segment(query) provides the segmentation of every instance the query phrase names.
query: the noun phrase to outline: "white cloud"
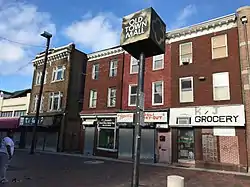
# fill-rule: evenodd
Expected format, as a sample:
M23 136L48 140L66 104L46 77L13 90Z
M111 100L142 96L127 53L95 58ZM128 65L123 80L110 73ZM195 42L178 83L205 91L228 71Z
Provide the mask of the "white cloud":
M191 4L187 6L182 9L177 16L176 20L174 21L172 25L170 25L169 30L171 30L179 28L187 25L188 23L188 19L192 16L197 13L197 9L195 5Z
M81 20L73 22L73 23L66 28L65 27L64 33L65 35L76 43L87 49L94 51L112 47L119 44L120 34L121 30L121 26L122 20L111 13L100 13L94 16L90 13L88 13L83 16Z
M0 74L12 74L29 62L34 57L37 52L44 50L44 47L38 48L33 47L27 45L42 46L43 46L46 40L39 35L45 30L55 34L56 30L55 23L54 25L49 14L44 12L39 12L36 6L28 3L22 2L16 2L9 0L0 0L0 39ZM17 73L31 73L32 65L22 69L23 70ZM25 45L18 44L4 39L4 38L20 43L29 44Z

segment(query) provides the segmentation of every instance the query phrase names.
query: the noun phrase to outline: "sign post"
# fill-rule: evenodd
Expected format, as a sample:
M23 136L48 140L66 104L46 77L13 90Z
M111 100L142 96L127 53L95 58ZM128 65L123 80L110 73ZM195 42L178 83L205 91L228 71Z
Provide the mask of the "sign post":
M135 126L134 130L133 153L133 167L131 187L139 187L139 169L140 159L141 137L141 127L144 123L144 82L145 62L145 58L160 54L165 53L165 41L166 25L156 13L153 8L148 8L123 17L121 39L120 43L123 49L127 51L130 55L139 60L138 68L139 68L138 76L137 93L136 108L134 122Z

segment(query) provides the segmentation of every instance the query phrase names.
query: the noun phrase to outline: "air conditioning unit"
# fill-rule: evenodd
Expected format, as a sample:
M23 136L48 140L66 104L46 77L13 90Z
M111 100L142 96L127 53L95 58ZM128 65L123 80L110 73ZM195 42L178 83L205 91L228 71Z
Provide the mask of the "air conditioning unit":
M188 65L190 63L191 59L189 58L184 58L182 59L181 60L183 65Z

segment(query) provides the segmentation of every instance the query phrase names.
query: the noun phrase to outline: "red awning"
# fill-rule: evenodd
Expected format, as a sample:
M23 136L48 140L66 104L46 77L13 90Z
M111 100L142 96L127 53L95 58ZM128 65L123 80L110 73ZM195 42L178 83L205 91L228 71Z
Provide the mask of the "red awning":
M10 129L17 128L19 125L19 118L14 118L10 117L8 118L4 118L0 117L0 129Z

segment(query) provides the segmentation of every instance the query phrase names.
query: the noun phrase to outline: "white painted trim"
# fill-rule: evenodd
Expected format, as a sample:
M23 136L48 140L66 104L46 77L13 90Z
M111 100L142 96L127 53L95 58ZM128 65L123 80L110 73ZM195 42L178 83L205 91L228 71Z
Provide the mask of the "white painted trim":
M116 48L107 49L100 51L95 52L87 55L88 57L88 61L92 61L104 58L111 56L117 55L122 53L125 51L120 47L114 47Z
M93 89L90 90L89 103L89 108L96 108L97 104L98 96L97 90ZM96 106L95 107L91 106L91 105L93 98L93 92L96 92Z
M135 105L131 105L130 102L131 88L131 86L137 86L137 84L130 84L129 86L128 99L128 106L136 106L136 103Z
M193 76L188 76L190 77L183 77L179 78L179 102L182 103L190 103L194 102L194 87L193 80ZM181 81L183 80L191 80L192 94L193 98L192 96L192 101L181 101L181 96L182 90Z
M160 54L160 55L153 56L152 65L152 70L155 71L164 69L165 60L163 59L165 59L165 55L164 54ZM162 66L159 68L155 68L155 60L160 60L155 58L158 57L162 59Z
M245 40L244 42L240 42L240 47L245 46L246 44ZM250 45L250 41L246 42L248 43L249 46Z
M152 82L152 90L151 92L152 96L152 106L159 106L164 104L164 82L165 81L162 80L158 81ZM162 85L162 103L154 103L154 90L156 82L157 83L161 83Z
M138 63L140 62L135 58L132 56L130 56L130 74L138 74L138 72L132 72L132 62L134 62L134 60L137 60L137 64ZM139 72L139 69L138 70Z
M182 66L183 64L182 65L181 51L183 45L191 44L191 53L192 55L190 61L190 65L193 61L193 49L192 42L187 42L179 44L179 65Z
M212 56L212 60L224 58L227 58L228 56L228 45L227 38L227 34L220 34L222 35L217 35L217 36L211 37L211 48ZM224 57L218 58L214 58L214 54L213 51L214 53L213 49L214 50L213 46L214 42L214 38L218 37L219 36L220 36L224 35L225 39L226 54L226 56Z
M111 90L115 90L116 91L116 95L117 95L117 91L116 87L109 87L108 90L108 94L107 103L107 107L111 108L116 107L116 102L114 106L111 106L110 99L111 99L110 95L111 97ZM115 98L116 98L116 97L115 96Z

